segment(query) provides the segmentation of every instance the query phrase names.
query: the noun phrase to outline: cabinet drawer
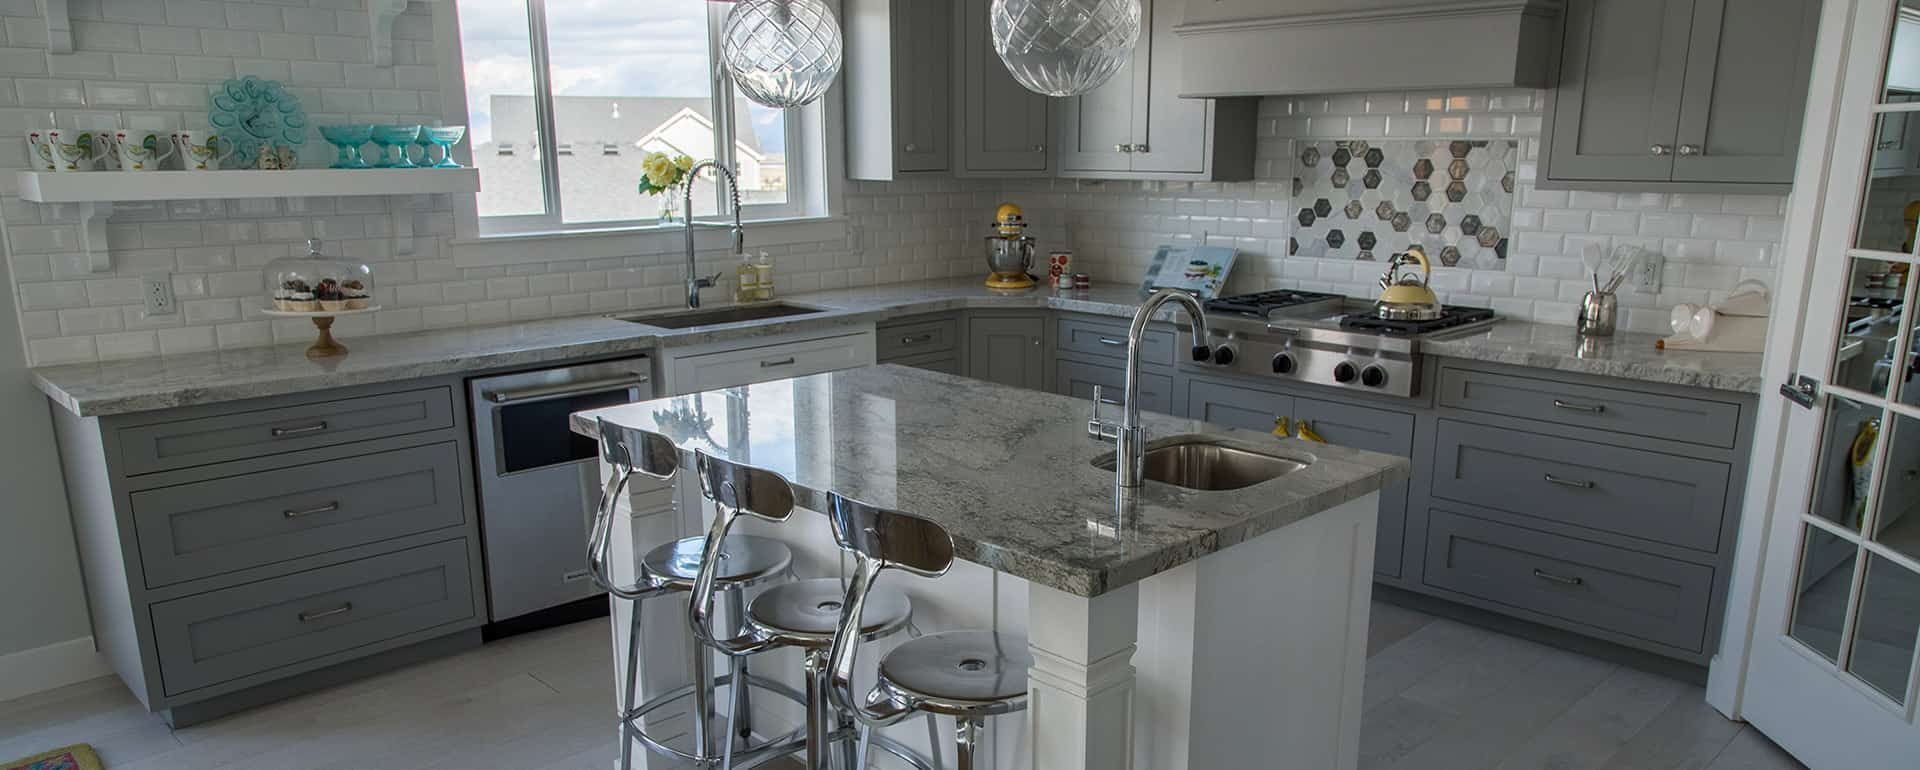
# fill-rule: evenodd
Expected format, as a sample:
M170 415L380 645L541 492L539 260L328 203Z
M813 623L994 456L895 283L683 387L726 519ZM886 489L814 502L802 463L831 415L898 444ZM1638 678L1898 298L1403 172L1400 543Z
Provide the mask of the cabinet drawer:
M950 351L903 357L885 362L958 376L963 376L962 362L957 351Z
M1059 350L1079 353L1124 361L1127 349L1128 323L1105 323L1079 318L1059 318L1057 346ZM1150 327L1141 338L1140 361L1147 365L1172 366L1175 362L1175 334L1171 329Z
M879 361L888 362L907 357L955 350L959 339L959 321L955 317L921 322L882 327L877 331L876 356Z
M123 468L131 475L196 466L451 427L454 419L450 389L441 387L405 392L271 408L187 420L123 428L118 432Z
M1649 555L1433 509L1430 513L1424 580L1429 585L1511 607L1692 652L1703 649L1713 582L1713 568Z
M1281 419L1291 417L1294 410L1295 398L1283 394L1192 379L1187 385L1187 417L1209 423L1268 433L1275 431Z
M1439 422L1433 495L1529 516L1711 553L1718 549L1730 468L1727 464L1445 420Z
M159 663L166 693L175 694L295 664L475 617L467 542L460 539L154 604L150 608Z
M129 495L147 586L155 587L460 524L464 520L457 445L451 442L137 492Z
M1441 372L1439 400L1442 406L1480 411L1556 423L1718 447L1734 447L1739 429L1740 408L1737 404L1675 397L1621 389L1570 384L1555 381L1446 367Z
M675 389L681 393L690 393L870 365L874 359L874 341L872 335L864 333L815 339L689 357L677 363L685 373L685 377L675 376Z
M1103 388L1102 399L1109 405L1101 407L1110 419L1118 419L1117 412L1112 411L1121 405L1125 392L1125 371L1121 366L1084 363L1060 358L1056 363L1056 381L1055 392L1081 399L1090 399L1095 385ZM1173 382L1171 377L1141 371L1137 391L1141 410L1171 415Z

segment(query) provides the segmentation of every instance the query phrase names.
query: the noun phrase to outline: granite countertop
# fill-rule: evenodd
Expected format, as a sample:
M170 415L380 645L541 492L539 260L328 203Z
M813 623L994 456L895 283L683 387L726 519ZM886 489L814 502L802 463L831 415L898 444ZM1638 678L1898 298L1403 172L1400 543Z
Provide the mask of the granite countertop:
M595 316L345 339L353 352L337 359L307 360L302 344L35 368L34 383L55 402L82 417L119 414L624 354L879 321L914 314L971 308L1043 308L1130 318L1141 301L1136 286L1115 284L1085 292L1034 291L1007 293L985 289L975 277L834 290L782 297L784 301L826 308L825 313L674 331ZM1571 328L1507 321L1486 332L1422 344L1433 354L1697 387L1753 393L1760 391L1760 355L1654 351L1652 335L1624 334L1583 349Z
M687 452L695 449L780 473L794 486L801 507L824 511L827 491L938 522L954 536L957 557L1078 595L1095 597L1377 491L1406 475L1404 458L1232 429L1167 416L1143 414L1150 436L1162 443L1182 434L1206 434L1208 440L1311 462L1307 467L1266 483L1232 491L1191 491L1151 482L1123 501L1114 494L1114 473L1091 465L1113 449L1085 437L1086 408L1081 400L895 365L880 365L624 405L573 415L574 431L598 437L598 421L666 435Z

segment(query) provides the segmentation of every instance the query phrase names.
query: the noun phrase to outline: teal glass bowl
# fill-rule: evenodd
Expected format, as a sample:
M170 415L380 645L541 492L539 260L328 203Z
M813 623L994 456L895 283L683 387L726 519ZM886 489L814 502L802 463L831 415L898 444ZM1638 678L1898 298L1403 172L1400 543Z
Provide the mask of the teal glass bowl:
M407 147L415 143L422 134L422 125L374 125L372 131L372 141L381 146L381 158L372 166L376 168L415 168L419 167L410 157Z
M465 138L466 126L429 126L423 128L423 133L428 142L440 148L440 159L430 165L435 168L462 168L462 165L451 159L451 148ZM423 162L432 158L423 158Z
M369 168L370 164L362 157L361 147L371 141L374 127L372 124L354 124L350 125L327 125L318 127L323 138L337 149L337 158L331 169L360 169Z

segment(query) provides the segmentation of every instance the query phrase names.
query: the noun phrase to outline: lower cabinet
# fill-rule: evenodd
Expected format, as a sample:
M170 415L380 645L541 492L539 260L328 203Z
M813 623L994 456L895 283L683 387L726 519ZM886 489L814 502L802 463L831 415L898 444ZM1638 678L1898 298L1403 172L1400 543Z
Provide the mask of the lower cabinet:
M876 358L878 363L891 363L957 375L967 374L963 333L963 321L958 313L940 313L892 320L876 325Z
M1045 338L1047 314L1035 313L1012 315L975 315L968 320L967 371L970 377L1009 386L1037 390L1046 389L1046 357Z
M1104 405L1118 407L1123 405L1125 390L1125 367L1102 363L1091 363L1064 358L1055 361L1055 392L1084 400L1090 400L1094 386L1102 388L1102 401ZM1174 379L1166 374L1143 371L1139 373L1138 393L1139 405L1142 410L1164 414L1175 414L1173 398Z

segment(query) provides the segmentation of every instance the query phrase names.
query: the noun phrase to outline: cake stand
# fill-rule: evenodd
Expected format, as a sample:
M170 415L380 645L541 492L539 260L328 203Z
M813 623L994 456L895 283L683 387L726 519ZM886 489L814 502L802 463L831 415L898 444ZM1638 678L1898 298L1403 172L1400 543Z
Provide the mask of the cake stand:
M305 351L306 357L315 359L334 357L349 353L348 349L332 337L331 328L336 317L369 313L382 309L377 304L359 309L331 311L284 311L276 309L262 309L262 314L270 317L283 318L309 318L318 330L317 340Z

